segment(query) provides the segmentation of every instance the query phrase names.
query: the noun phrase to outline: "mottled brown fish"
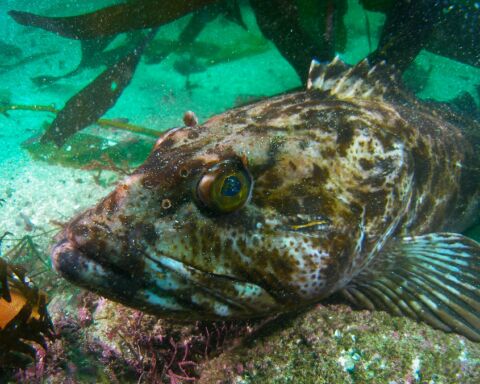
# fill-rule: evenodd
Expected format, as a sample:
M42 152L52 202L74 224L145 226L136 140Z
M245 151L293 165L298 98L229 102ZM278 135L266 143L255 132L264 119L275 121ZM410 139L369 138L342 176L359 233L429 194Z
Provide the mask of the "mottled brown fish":
M382 66L371 69L366 61L350 69L337 59L327 66L313 62L306 91L283 95L223 113L203 123L170 130L159 139L146 162L97 205L74 218L59 235L52 252L53 265L63 276L75 283L130 306L166 317L192 319L257 317L300 308L340 291L357 304L423 320L438 328L463 334L473 340L480 341L480 245L458 233L476 221L479 204L479 161L473 127L460 118L418 102L383 74Z

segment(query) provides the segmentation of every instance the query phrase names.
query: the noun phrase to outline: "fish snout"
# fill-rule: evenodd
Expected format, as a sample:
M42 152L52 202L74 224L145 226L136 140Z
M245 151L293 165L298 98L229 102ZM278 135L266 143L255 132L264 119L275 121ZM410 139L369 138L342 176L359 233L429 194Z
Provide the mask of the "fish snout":
M88 257L81 251L77 248L75 244L65 237L54 245L51 251L51 259L53 268L65 278L70 281L82 285L94 275L105 275L105 272L98 263Z
M70 269L86 269L101 265L103 270L110 270L133 277L140 276L143 272L143 254L142 241L134 235L139 231L133 231L124 226L118 226L95 217L84 216L70 223L57 238L58 242L52 249L52 261L55 268L63 275L76 274ZM95 268L91 274L98 272Z
M66 237L76 248L81 250L92 257L96 258L103 254L103 255L115 252L119 244L114 241L114 235L110 227L97 220L83 219L70 224L65 232Z
M109 265L103 264L78 248L76 244L65 236L53 246L51 253L51 259L53 268L63 277L73 283L96 292L105 296L124 303L129 304L133 301L136 293L141 287L141 279L133 279L129 273L113 268Z
M81 280L81 276L85 274L85 272L91 269L91 264L83 253L76 248L75 244L68 240L69 239L65 237L54 245L51 251L51 260L53 268L65 278L73 282Z
M100 263L125 272L134 273L142 273L143 269L144 245L144 233L135 225L131 223L127 224L121 223L117 220L108 222L102 220L85 218L85 219L71 224L68 228L66 236L72 244L90 258L94 259Z

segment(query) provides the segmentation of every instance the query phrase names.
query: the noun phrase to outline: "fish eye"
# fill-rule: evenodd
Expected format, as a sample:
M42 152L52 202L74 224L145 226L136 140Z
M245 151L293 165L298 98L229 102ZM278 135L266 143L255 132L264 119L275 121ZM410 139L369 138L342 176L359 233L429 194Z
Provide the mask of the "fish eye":
M251 195L253 184L252 177L240 160L227 160L216 164L203 174L197 185L196 192L196 196L202 205L214 213L231 213L243 207L248 201Z

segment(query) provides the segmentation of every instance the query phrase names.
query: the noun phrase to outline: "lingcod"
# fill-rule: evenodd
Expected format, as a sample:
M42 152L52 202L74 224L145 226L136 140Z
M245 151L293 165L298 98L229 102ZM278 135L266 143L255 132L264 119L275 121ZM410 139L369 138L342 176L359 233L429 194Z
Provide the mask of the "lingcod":
M446 108L419 101L405 89L383 62L371 68L366 60L350 68L337 58L329 64L312 62L306 90L283 94L224 112L199 125L191 118L188 125L163 132L145 162L122 181L98 204L73 218L57 236L51 255L54 268L70 281L120 303L167 318L194 319L240 319L260 317L300 309L340 292L355 305L408 316L440 329L480 341L480 244L460 233L478 219L480 187L479 137L476 124Z

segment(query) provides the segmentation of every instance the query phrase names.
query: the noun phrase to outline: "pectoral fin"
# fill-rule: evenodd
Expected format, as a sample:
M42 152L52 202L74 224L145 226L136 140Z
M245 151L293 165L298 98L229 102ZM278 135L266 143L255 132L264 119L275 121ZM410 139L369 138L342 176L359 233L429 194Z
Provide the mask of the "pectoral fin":
M355 278L342 292L353 304L370 309L384 310L395 315L403 315L426 322L436 328L461 334L475 341L480 341L480 244L460 234L446 233L435 233L421 236L406 237L385 251L372 266Z

